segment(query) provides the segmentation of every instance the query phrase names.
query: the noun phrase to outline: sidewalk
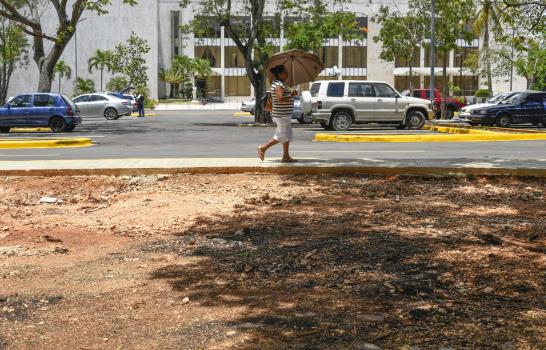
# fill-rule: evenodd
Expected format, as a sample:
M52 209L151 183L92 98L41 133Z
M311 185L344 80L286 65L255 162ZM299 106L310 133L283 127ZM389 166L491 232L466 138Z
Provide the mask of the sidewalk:
M204 105L200 103L196 103L176 104L177 103L161 104L157 105L154 110L159 111L169 111L192 110L240 110L241 106L241 102L227 102L223 103L210 103Z
M252 172L282 174L359 174L382 175L422 175L445 176L483 175L518 176L546 177L546 159L534 160L518 160L492 159L480 161L465 158L444 160L440 159L412 159L400 160L357 158L351 159L333 159L327 160L303 158L297 163L283 163L278 159L272 159L261 162L256 158L152 158L148 159L108 159L62 160L6 161L0 161L0 176L23 176L34 175L38 176L61 175L86 175L91 174L114 175L165 174L180 173L207 173L211 174L244 173Z

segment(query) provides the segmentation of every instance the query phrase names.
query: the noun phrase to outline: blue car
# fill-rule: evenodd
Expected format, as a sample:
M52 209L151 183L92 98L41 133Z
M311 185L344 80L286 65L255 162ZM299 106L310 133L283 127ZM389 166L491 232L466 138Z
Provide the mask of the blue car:
M79 110L69 97L63 95L48 93L28 93L15 96L8 101L5 105L0 107L0 132L5 133L9 132L12 127L49 127L54 132L66 132L73 131L75 127L82 122Z
M485 106L472 110L470 114L467 118L468 123L472 125L494 125L505 128L513 124L523 124L530 123L536 125L541 124L546 127L546 92L536 91L527 91L515 95L510 98L499 103L500 104Z

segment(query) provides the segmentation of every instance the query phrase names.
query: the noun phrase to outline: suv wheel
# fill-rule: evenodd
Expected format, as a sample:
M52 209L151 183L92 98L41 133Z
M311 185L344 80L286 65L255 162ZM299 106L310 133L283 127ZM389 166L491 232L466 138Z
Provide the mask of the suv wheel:
M56 116L52 118L49 123L49 126L54 133L58 133L66 131L67 127L67 124L65 120L61 117Z
M352 124L352 117L350 113L346 111L340 111L335 113L330 122L330 126L333 130L338 131L345 131L349 130Z
M297 119L299 123L304 124L311 124L313 122L313 118L312 115L303 113L300 117L300 118Z
M506 114L501 114L496 120L496 125L497 127L506 128L510 127L510 126L512 123L511 117L510 116Z
M109 120L114 120L119 118L118 115L117 111L113 108L107 108L104 112L104 117Z
M406 118L405 123L406 128L410 130L416 130L420 129L424 126L426 119L425 115L422 112L418 111L412 111L407 114Z
M11 128L9 127L0 127L0 133L9 133Z

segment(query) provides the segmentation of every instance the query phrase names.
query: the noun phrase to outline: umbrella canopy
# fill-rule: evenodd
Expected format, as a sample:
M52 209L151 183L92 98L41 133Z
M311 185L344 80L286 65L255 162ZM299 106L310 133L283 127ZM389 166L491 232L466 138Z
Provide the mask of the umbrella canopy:
M266 73L270 81L274 81L274 77L270 70L270 69L282 64L288 72L288 78L286 82L288 85L293 86L309 82L314 81L319 74L325 68L324 65L317 56L311 53L296 49L278 53L272 56L267 63L266 68Z

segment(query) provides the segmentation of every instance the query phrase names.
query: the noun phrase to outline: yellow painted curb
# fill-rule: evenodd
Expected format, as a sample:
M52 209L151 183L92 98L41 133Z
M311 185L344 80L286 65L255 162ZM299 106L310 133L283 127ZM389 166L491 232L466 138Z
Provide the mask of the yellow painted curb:
M145 114L145 117L155 117L158 115L155 113L148 113L150 114ZM138 114L133 114L135 113L131 114L131 117L138 117Z
M41 132L52 132L50 128L12 128L10 131L10 133L22 133Z
M453 134L488 134L497 133L497 132L489 130L481 129L477 129L465 128L446 126L428 125L424 125L423 129L440 132L442 133Z
M495 133L473 134L454 134L432 135L398 135L394 134L386 135L361 135L333 134L319 133L314 136L314 141L323 142L402 142L406 143L415 142L491 142L514 141L527 141L546 140L546 133L540 134L513 134Z
M14 139L10 140L4 139L5 140L0 139L0 149L14 149L37 148L65 148L69 147L71 148L92 146L93 144L90 138L66 138L64 139Z
M233 115L237 117L252 117L252 115L248 112L235 112Z

